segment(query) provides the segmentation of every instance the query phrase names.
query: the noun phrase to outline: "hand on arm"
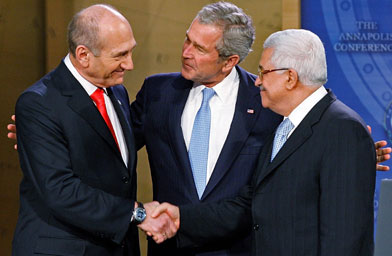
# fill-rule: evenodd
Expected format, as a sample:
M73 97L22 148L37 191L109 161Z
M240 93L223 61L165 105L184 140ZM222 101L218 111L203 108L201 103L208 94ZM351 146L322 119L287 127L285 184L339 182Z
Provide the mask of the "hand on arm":
M170 216L167 211L161 210L158 202L153 202L144 204L144 208L146 209L147 216L145 220L137 226L141 229L149 236L152 236L153 240L157 243L162 243L167 239L173 237L176 233L178 229L178 225L175 224L176 220Z
M16 136L16 128L15 124L11 123L13 124L8 124L7 127L8 131L9 131L7 135L8 138L11 139L15 140L17 139ZM13 121L14 123L15 121L15 115L12 115L11 118ZM17 148L17 144L14 145L15 151Z
M379 141L375 142L375 145L377 157L377 162L376 169L379 171L389 171L390 167L386 165L380 165L379 163L383 162L390 159L390 154L392 151L391 147L385 147L387 144L388 143L384 140ZM368 125L367 127L370 133L371 133L371 127Z
M391 147L385 147L387 144L388 143L384 140L380 141L378 141L375 143L377 158L377 170L380 171L389 171L390 167L386 165L382 165L378 163L380 163L390 159L390 154L392 151Z

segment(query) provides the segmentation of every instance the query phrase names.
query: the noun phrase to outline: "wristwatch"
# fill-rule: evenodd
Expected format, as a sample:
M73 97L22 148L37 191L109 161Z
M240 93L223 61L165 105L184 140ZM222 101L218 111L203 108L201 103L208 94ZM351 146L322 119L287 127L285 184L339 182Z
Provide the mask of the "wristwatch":
M130 222L135 224L138 225L142 223L145 219L147 215L146 212L146 211L142 203L140 202L136 202L138 206L134 209L132 215L131 220Z

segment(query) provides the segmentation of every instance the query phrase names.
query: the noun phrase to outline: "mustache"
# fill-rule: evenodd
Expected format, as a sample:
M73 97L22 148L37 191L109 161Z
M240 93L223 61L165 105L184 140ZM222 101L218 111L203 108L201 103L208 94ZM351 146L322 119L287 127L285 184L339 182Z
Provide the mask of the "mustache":
M265 87L261 84L259 87L259 90L262 91L266 91Z

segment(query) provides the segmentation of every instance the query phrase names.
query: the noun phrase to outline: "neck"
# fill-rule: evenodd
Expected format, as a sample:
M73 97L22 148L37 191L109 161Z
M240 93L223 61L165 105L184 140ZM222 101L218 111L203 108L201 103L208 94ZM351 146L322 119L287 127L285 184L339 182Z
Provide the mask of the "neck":
M211 88L223 81L227 76L231 73L232 69L228 70L230 71L224 72L223 72L219 75L217 77L214 81L208 82L201 82L199 83L209 88Z

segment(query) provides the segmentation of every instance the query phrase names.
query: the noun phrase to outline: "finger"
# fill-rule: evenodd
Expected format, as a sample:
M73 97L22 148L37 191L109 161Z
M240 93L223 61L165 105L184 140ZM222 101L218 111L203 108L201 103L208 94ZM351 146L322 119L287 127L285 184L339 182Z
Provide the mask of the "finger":
M164 240L165 242L165 240L162 234L157 234L153 236L153 240L158 244L162 243Z
M161 216L165 221L164 226L163 224L162 230L164 230L164 235L167 237L165 238L170 238L174 236L177 231L177 229L174 222L173 221L167 214L162 214Z
M367 127L369 131L370 135L372 132L372 130L370 125L367 125Z
M383 140L375 142L375 146L377 150L378 149L387 145L387 141Z
M392 150L389 146L388 148L384 148L379 150L377 150L378 155L386 156L390 156L387 154L390 154Z
M161 240L158 242L161 243L168 239L168 235L167 237L166 233L163 233L161 236Z
M10 131L7 135L7 136L9 139L13 139L16 140L16 134L11 132Z
M167 203L163 203L161 204L155 208L151 216L154 218L158 217L160 215L168 210L168 205Z
M155 201L151 201L153 202L146 203L145 202L144 207L147 211L148 212L152 212L158 205L159 207L159 202Z
M379 171L389 171L390 169L390 167L385 165L381 165L377 164L376 169Z
M157 201L153 201L149 203L151 204L151 205L156 207L160 205L161 204Z
M15 115L12 115L11 118L14 122L16 117Z
M8 131L14 133L16 133L16 125L14 124L8 124L7 127Z
M167 233L169 238L171 238L175 236L178 230L175 224L173 222L169 227L168 231Z
M377 163L380 163L390 159L390 155L388 154L384 155L381 155L377 156Z
M155 235L151 238L156 242L154 243L158 243L159 239L157 235Z

